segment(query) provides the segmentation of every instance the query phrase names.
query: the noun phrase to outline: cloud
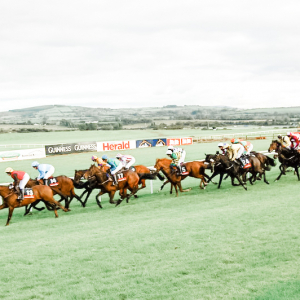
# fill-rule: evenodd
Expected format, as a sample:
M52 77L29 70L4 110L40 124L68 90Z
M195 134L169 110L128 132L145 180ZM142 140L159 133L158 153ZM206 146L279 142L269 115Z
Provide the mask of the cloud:
M87 105L97 107L159 106L171 104L227 105L241 107L291 106L298 105L300 90L298 86L300 61L298 50L300 45L298 20L300 5L297 1L286 1L284 5L277 0L269 1L178 1L154 0L150 2L113 0L109 1L28 1L15 0L0 4L0 89L1 111L16 108L48 104Z

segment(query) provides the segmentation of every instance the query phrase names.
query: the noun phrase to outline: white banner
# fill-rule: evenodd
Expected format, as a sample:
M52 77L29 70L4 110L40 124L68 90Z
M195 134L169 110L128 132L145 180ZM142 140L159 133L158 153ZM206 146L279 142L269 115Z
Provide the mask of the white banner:
M98 152L107 151L112 151L117 150L117 151L121 150L134 149L136 148L136 141L134 140L128 140L126 141L117 141L101 142L97 142L97 150Z
M11 161L20 160L31 159L35 159L42 158L46 157L45 148L37 148L35 149L17 150L0 152L0 162Z

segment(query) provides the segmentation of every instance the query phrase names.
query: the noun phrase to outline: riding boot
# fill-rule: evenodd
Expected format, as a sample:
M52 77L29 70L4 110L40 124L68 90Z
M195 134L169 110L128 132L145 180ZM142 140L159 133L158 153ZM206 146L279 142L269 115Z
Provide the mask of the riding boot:
M180 166L176 166L177 168L177 175L180 175L181 173L181 167Z
M113 181L113 185L117 185L118 183L116 178L116 174L114 174L112 175Z
M18 199L20 203L21 203L24 198L24 189L20 189L20 194Z
M48 186L48 179L44 179L44 185Z

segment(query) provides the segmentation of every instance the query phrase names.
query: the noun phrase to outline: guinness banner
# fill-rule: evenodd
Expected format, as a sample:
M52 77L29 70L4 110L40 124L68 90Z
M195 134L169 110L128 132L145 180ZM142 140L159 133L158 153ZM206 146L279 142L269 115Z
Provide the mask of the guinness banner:
M92 152L96 152L97 150L97 143L95 142L82 142L78 143L62 144L53 145L49 145L45 146L46 154L47 155L67 154L72 153Z

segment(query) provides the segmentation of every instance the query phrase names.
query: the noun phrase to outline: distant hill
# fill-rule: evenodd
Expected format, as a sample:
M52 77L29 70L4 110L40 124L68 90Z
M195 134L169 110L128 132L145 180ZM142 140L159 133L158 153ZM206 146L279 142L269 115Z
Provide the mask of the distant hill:
M173 128L181 128L185 126L195 126L200 127L207 125L207 119L216 123L210 126L218 126L224 124L236 124L239 120L241 124L250 123L262 125L277 125L298 126L300 119L300 106L294 107L270 108L240 109L232 107L222 106L208 106L186 105L182 106L170 105L159 107L127 108L121 108L117 109L109 108L93 108L81 106L51 105L44 105L20 109L16 109L0 113L0 124L46 124L58 126L60 125L71 128L80 128L79 124L86 124L90 123L97 124L89 127L80 126L82 130L86 130L98 128L105 129L120 129L131 124L144 124L140 127L151 126L154 128L165 120L169 124L174 125Z

